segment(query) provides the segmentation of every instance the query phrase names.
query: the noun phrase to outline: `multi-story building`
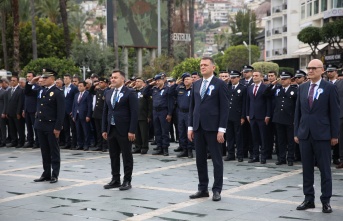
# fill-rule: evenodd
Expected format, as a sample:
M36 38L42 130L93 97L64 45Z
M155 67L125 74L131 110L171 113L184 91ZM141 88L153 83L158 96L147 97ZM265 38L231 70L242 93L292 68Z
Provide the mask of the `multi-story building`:
M203 13L203 17L206 19L208 19L213 23L219 22L223 24L229 23L228 22L228 13L230 9L230 4L229 0L205 0L204 3Z

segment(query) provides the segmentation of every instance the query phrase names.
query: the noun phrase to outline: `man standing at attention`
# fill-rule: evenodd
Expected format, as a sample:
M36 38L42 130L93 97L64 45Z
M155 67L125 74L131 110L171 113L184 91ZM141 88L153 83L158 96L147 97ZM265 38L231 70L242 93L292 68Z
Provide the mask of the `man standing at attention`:
M321 76L324 71L323 64L318 58L310 61L307 68L309 81L299 86L295 112L294 131L294 141L299 144L302 158L303 174L303 190L305 198L302 204L297 207L297 210L305 210L311 208L315 208L314 175L314 159L316 159L321 175L321 190L322 194L320 198L322 203L322 213L331 213L330 199L332 195L331 157L331 146L338 144L339 128L339 116L340 112L338 92L336 86L322 79Z
M138 122L138 98L136 93L134 90L124 86L125 78L125 73L118 70L113 70L111 77L111 83L113 88L105 93L105 100L103 112L102 133L103 138L108 141L108 145L111 162L111 166L112 178L111 182L104 186L105 189L118 188L121 190L126 190L131 189L131 183L133 167L133 158L131 150L132 148L132 143L135 139L135 134ZM120 153L122 153L124 172L124 179L122 185L120 182Z
M196 150L196 162L198 173L199 182L198 187L198 191L189 198L194 199L204 197L209 197L208 187L209 177L208 179L207 158L207 151L209 151L211 155L214 168L214 181L212 189L213 193L212 201L217 201L221 200L220 194L222 189L223 181L223 169L222 148L222 144L225 140L224 135L226 129L228 118L229 104L228 87L226 83L214 76L215 65L213 59L210 57L202 57L200 64L201 73L204 78L193 83L194 84L191 91L191 98L189 111L188 138L191 142L194 139Z

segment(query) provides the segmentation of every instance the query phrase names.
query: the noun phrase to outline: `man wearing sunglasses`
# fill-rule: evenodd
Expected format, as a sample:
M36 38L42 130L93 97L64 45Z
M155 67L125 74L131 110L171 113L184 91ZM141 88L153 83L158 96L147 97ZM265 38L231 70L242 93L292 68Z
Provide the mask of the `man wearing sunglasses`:
M320 198L322 205L322 213L331 213L330 199L332 195L331 157L331 146L338 144L339 130L339 121L340 107L337 87L322 79L322 75L324 71L323 64L319 59L314 59L309 62L307 69L309 81L299 86L295 112L294 127L294 141L299 144L302 158L303 178L303 191L305 198L302 204L297 207L297 210L305 210L311 208L315 208L314 173L314 159L316 159L321 175L321 190L322 194Z

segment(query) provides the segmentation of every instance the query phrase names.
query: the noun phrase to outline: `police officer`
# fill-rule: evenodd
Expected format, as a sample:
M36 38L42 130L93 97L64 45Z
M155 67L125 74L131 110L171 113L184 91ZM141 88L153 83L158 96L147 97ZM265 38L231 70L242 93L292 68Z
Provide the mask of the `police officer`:
M34 180L35 182L50 181L50 183L57 183L60 169L60 150L58 144L58 139L63 123L65 104L63 91L62 91L55 86L54 81L57 74L55 71L51 70L43 73L42 77L43 79L42 83L44 87L39 92L37 102L37 112L35 124L35 129L37 129L39 142L41 147L41 151L43 162L43 167L44 171L40 178ZM28 90L39 80L39 76L33 78L29 84L27 84Z
M294 75L286 71L281 73L280 77L281 79L281 85L278 84L278 80L273 81L271 85L267 89L264 94L274 97L275 105L273 112L273 123L274 121L278 139L277 138L279 148L278 153L278 159L275 164L278 165L286 164L286 158L289 166L293 166L295 145L294 138L294 113L296 104L297 94L297 87L292 85L291 84L291 79Z
M247 90L246 86L239 82L241 74L238 70L233 70L230 72L231 80L232 85L229 85L229 115L226 133L227 144L228 156L223 160L228 161L235 160L235 149L234 145L236 142L236 147L237 151L236 153L238 162L243 162L243 156L244 158L243 149L243 136L242 131L243 125L245 121L246 115L246 90Z
M178 122L178 117L177 119L178 113L178 109L176 100L174 97L174 108L172 118L170 125L170 142L175 142L177 143L179 139ZM168 80L168 86L171 87L175 85L176 85L176 80L173 78L172 78ZM175 128L175 133L174 130L174 126Z
M169 138L169 134L170 124L174 107L173 108L173 104L172 89L165 84L165 77L164 73L160 73L155 76L153 81L144 89L143 94L145 96L152 96L153 106L153 118L155 137L157 144L157 148L156 152L153 152L153 155L162 155L167 156L169 155L168 148L170 144Z
M174 95L176 98L177 103L178 107L178 122L179 142L181 149L182 147L182 152L177 155L177 157L184 157L193 158L193 154L192 150L194 146L193 142L189 141L187 137L188 125L188 118L190 99L191 88L193 80L190 74L188 73L184 73L181 77L181 79L177 81L178 86L175 85L175 88ZM181 80L182 78L182 83L180 82Z
M144 80L140 77L136 77L135 80L134 87L136 91L139 103L138 116L138 125L136 133L135 148L132 153L138 153L145 154L148 152L149 146L148 139L149 141L149 121L151 120L152 110L152 101L150 96L145 96L143 95L144 85Z
M89 92L94 95L95 95L95 104L92 116L94 120L97 136L97 145L94 151L99 151L106 152L107 148L107 141L103 139L101 132L102 128L103 109L104 103L104 96L106 91L110 89L109 88L108 86L109 80L107 78L100 77L102 78L99 78L99 82L95 83L90 89Z

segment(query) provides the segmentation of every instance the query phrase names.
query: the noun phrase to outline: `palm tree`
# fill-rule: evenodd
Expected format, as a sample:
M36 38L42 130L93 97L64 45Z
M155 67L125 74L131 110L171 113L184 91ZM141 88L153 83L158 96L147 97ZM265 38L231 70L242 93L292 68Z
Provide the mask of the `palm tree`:
M30 0L31 11L31 15L32 31L32 42L33 56L33 60L36 60L38 56L37 55L37 45L36 30L35 13L35 0Z
M30 12L29 8L31 3L29 2L32 0L20 0L19 11L20 22L27 22L29 21L31 17Z
M69 13L69 26L72 32L74 32L79 40L82 41L82 32L84 28L84 26L87 20L88 20L88 16L85 14L80 11L82 10L77 10L79 11L74 11Z
M48 17L52 22L57 24L58 21L60 17L60 0L39 0L36 9L37 9L37 13L39 16L40 17Z
M12 4L13 22L13 69L14 71L19 73L20 69L19 62L20 62L19 57L19 46L20 48L19 33L20 29L19 24L19 0L12 0Z
M70 54L70 48L71 42L69 32L68 20L67 7L67 3L66 5L67 0L59 0L60 6L60 11L63 25L64 33L64 39L66 47L65 50L67 58Z
M0 2L0 9L1 25L0 30L1 28L2 38L3 57L3 59L4 65L6 70L9 70L8 59L6 35L6 25L7 21L6 16L7 18L7 12L10 11L10 2L9 0L5 0Z

